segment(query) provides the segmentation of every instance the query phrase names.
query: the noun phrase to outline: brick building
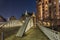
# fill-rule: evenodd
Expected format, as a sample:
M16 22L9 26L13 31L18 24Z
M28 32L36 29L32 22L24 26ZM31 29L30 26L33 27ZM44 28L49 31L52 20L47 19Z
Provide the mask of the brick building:
M44 22L42 23L46 22L46 24L51 24L53 26L60 25L59 21L60 22L59 20L60 18L59 5L59 0L36 0L36 7L37 11L36 16L37 16L37 20L42 21Z

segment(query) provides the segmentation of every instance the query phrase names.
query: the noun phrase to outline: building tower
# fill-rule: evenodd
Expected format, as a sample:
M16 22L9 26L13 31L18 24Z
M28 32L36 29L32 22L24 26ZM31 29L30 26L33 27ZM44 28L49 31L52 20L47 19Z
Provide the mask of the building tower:
M36 5L37 11L37 18L38 20L42 20L43 19L42 16L43 18L42 9L42 1L40 0L36 0L36 3L37 7Z
M49 6L49 1L48 0L44 0L43 3L44 4L43 7L43 17L45 20L46 22L49 17L49 8L48 4Z
M47 0L36 0L36 3L37 7L36 5L37 9L37 16L39 20L47 19L49 16L49 6L48 8L49 1Z

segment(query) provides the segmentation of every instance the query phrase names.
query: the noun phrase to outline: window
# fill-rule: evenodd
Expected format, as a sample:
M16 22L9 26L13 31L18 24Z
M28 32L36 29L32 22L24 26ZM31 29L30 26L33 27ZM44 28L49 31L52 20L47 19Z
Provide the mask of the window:
M60 5L59 6L60 8Z
M51 3L51 0L49 0L49 3Z
M44 4L42 7L44 8Z
M41 4L44 5L44 2Z
M48 12L51 13L51 10Z
M42 0L38 0L40 1Z
M54 11L55 12L56 12L55 8Z
M44 12L44 7L43 10Z
M60 13L60 8L59 11Z
M44 11L47 12L48 12L48 10Z
M48 4L47 0L46 3L47 4Z
M57 6L54 6L54 10L56 7Z
M53 3L56 4L56 2Z

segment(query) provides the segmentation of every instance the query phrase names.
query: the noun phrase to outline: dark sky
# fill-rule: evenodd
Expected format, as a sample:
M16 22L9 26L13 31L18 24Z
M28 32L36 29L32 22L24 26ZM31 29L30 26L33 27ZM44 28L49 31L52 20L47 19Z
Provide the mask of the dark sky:
M6 18L10 17L11 16L15 16L16 18L20 18L21 14L25 12L27 10L29 12L34 12L32 11L36 12L36 1L34 0L0 0L0 15L1 15Z

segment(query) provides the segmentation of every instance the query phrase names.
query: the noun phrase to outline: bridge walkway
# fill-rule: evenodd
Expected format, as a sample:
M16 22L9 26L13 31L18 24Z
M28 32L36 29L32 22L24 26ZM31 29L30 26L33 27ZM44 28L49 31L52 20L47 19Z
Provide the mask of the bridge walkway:
M27 32L25 34L22 38L18 37L16 37L16 34L12 35L4 40L50 40L44 35L46 34L42 33L42 32L39 28L35 27L37 28L32 28Z

